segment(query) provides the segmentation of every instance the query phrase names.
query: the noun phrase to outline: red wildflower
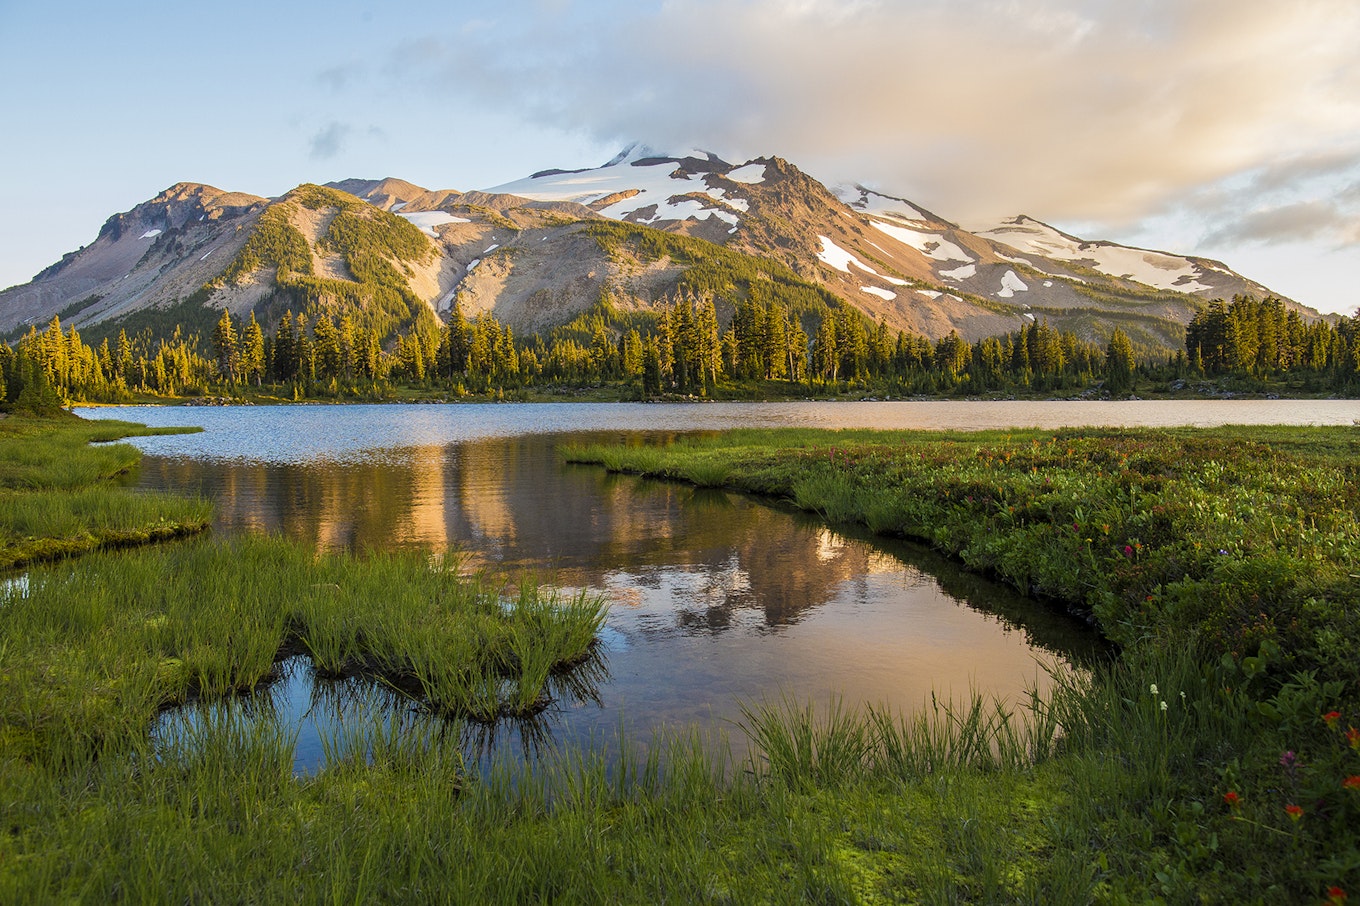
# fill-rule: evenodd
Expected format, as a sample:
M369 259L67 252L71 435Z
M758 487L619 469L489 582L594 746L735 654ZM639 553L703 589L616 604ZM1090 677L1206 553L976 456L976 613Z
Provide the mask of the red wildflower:
M1133 547L1129 545L1125 545L1123 550L1124 556L1132 558L1134 551Z
M1341 906L1349 896L1343 888L1334 885L1328 888L1327 895L1326 906Z
M1329 728L1333 728L1342 715L1337 711L1333 710L1323 715L1322 718L1328 727Z
M1346 739L1351 748L1360 750L1360 729L1351 726L1346 733Z
M1304 812L1303 808L1295 804L1287 804L1285 807L1285 811L1292 820L1297 822L1299 820L1303 817Z
M1230 807L1235 808L1240 805L1240 797L1238 793L1234 791L1229 791L1223 795L1224 802Z
M1360 791L1360 775L1350 775L1342 781L1342 788Z

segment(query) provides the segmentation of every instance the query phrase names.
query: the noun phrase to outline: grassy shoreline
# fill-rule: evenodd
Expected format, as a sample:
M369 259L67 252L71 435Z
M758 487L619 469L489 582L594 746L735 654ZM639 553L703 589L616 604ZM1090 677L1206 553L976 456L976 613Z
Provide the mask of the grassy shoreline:
M271 538L100 553L35 569L0 595L0 902L415 900L437 902L1325 902L1331 889L1360 887L1360 791L1344 784L1360 771L1360 706L1344 655L1356 639L1327 594L1352 555L1345 513L1315 513L1306 545L1273 545L1285 527L1280 486L1349 508L1356 449L1345 430L1312 435L1271 428L1265 449L1226 429L1214 448L1147 448L1137 432L1086 432L1088 439L1049 432L884 437L871 432L738 433L674 448L599 449L592 455L614 467L788 497L834 521L859 518L880 531L909 534L902 513L931 515L931 537L995 559L998 576L1018 565L995 540L1009 537L1049 565L1011 574L1054 594L1073 581L1125 645L1120 659L1021 702L952 701L908 717L839 703L752 703L740 730L753 740L751 760L735 763L682 734L608 760L603 751L559 752L537 763L470 773L458 744L460 723L541 704L553 677L591 645L599 609L527 590L508 603L495 583L457 576L416 555L326 558ZM274 717L231 702L294 649L334 676L363 673L414 691L413 703L450 717L447 732L395 718L339 727L326 770L295 777L290 732ZM1231 611L1206 631L1198 614L1131 600L1157 579L1167 602L1189 601L1165 590L1168 563L1220 536L1180 539L1199 502L1176 475L1202 475L1212 461L1223 468L1202 496L1234 503L1200 529L1260 523L1234 558L1195 559L1203 587L1234 594L1283 569L1277 589L1312 590L1313 600L1279 595L1271 612L1311 615L1262 635ZM191 733L156 741L147 723L163 705L193 697L225 703ZM1255 644L1234 657L1204 659L1226 637ZM1077 499L1108 503L1100 523ZM1108 535L1071 530L1108 524Z
M750 430L658 447L595 447L569 451L566 458L615 470L777 497L828 519L925 541L979 572L1087 611L1123 655L1098 678L1065 726L1072 747L1057 758L1069 768L1069 802L1093 804L1101 816L1067 814L1075 827L1087 827L1087 855L1107 876L1090 889L1094 898L1316 902L1360 882L1360 668L1360 432L1352 428L1224 428L1217 429L940 432ZM1169 724L1185 710L1212 718L1169 738ZM1114 870L1113 850L1132 847L1140 857ZM1113 762L1130 772L1124 780L1103 775ZM1159 793L1150 799L1128 795L1136 784ZM1138 708L1150 709L1153 722L1140 724ZM1106 713L1088 706L1104 698Z
M123 438L164 433L188 433L198 429L155 429L120 421L87 421L71 417L49 419L8 416L0 419L0 571L110 548L126 548L189 536L208 529L211 507L206 501L161 494L138 493L113 485L115 480L135 467L141 455L131 445L111 443Z

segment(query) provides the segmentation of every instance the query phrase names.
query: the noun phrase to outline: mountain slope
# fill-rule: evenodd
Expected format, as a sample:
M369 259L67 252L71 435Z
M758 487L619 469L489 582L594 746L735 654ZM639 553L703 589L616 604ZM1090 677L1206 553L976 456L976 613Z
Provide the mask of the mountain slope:
M587 205L602 216L706 238L731 249L774 258L892 326L939 338L953 329L969 339L1010 330L1041 318L1090 339L1103 340L1118 325L1147 346L1175 347L1180 344L1180 331L1205 301L1238 293L1270 295L1269 289L1239 276L1219 262L1079 240L1022 216L974 233L906 200L854 185L829 190L780 158L759 158L735 166L704 150L669 154L635 144L600 168L573 171L549 170L491 190ZM1318 314L1289 303L1314 318Z
M250 227L269 203L265 198L182 182L127 212L108 219L93 243L67 255L26 284L0 292L0 329L9 330L26 324L45 323L55 314L87 323L113 318L134 310L168 303L188 296L217 274L244 244Z
M1040 320L1100 342L1118 325L1144 347L1179 347L1183 327L1207 300L1239 293L1269 295L1269 290L1236 274L1219 262L1078 239L1023 215L971 232L912 202L856 185L828 188L780 157L762 157L736 165L700 149L670 154L634 144L600 168L546 171L482 191L432 190L395 178L303 186L274 201L183 182L107 222L93 244L70 254L27 284L0 293L0 331L45 323L55 314L83 328L182 303L243 316L253 309L272 322L285 307L313 316L350 311L388 337L428 311L445 314L457 300L466 316L489 312L522 334L565 324L606 297L617 310L654 311L684 289L712 294L725 318L759 278L800 305L846 302L889 327L939 338L954 330L970 341ZM689 237L684 246L644 237L651 229ZM593 227L611 220L631 225L622 234ZM709 259L701 280L694 269Z

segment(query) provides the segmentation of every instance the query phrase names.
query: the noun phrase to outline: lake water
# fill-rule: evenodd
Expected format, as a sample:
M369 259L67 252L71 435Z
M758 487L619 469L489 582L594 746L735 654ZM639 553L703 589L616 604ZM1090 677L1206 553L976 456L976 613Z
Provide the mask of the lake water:
M146 454L135 481L139 487L202 493L216 502L216 532L277 532L332 550L406 546L458 552L467 565L603 594L611 605L599 663L532 726L483 730L482 751L519 753L528 743L608 745L622 730L634 746L645 746L659 729L716 735L733 729L742 702L842 699L913 712L934 695L962 700L974 691L1014 700L1030 686L1047 687L1048 672L1094 657L1100 644L1085 624L962 571L923 548L824 525L812 517L740 495L618 475L561 462L559 446L588 441L658 442L681 433L751 426L982 428L1079 425L1350 424L1360 413L1356 403L1331 401L1194 401L1133 403L921 402L649 405L640 404L384 405L249 407L126 407L79 410L86 417L117 418L159 426L201 425L203 434L133 439ZM304 662L294 659L268 694L276 712L299 724L298 769L316 768L336 704L373 709L375 694L314 681Z

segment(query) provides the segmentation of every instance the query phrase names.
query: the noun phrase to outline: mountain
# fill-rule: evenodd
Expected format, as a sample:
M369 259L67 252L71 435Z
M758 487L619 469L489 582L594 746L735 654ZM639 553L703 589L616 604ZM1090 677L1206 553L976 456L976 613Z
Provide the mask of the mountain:
M732 164L707 151L661 152L636 143L599 168L545 171L481 191L431 190L394 178L303 186L274 200L184 182L106 223L92 244L68 255L27 284L0 292L0 330L11 331L59 317L84 329L155 316L202 325L223 308L243 317L252 309L273 320L285 307L313 314L351 309L385 335L430 312L446 313L456 300L469 318L488 311L521 334L562 325L606 299L618 310L652 311L682 292L712 292L725 319L740 299L771 291L804 312L840 299L889 326L937 338L955 330L968 339L1003 333L1037 320L1101 341L1118 325L1144 346L1175 348L1185 324L1209 299L1271 292L1217 261L1079 239L1024 215L971 231L908 201L858 185L827 187L778 156Z

